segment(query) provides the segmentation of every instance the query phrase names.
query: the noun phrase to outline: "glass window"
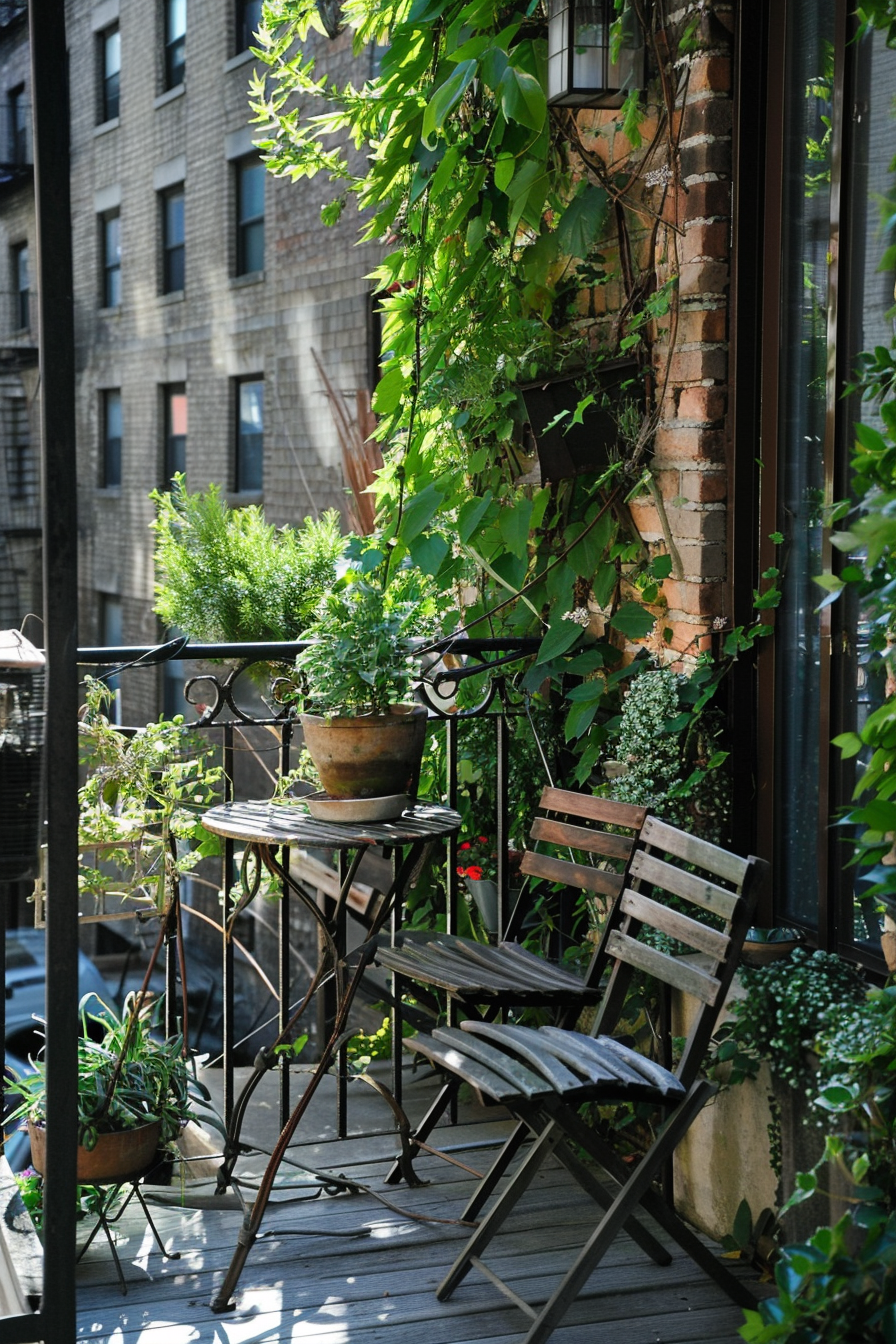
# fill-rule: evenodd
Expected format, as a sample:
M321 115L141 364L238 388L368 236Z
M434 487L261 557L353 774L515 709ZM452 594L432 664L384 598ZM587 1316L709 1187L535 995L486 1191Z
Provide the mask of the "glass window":
M102 592L99 596L99 645L104 648L119 648L123 646L123 611L121 599ZM108 717L116 724L122 724L120 676L116 674L106 678L106 683L115 693L115 699Z
M778 826L776 887L782 919L817 923L819 822L816 808L807 805L806 779L819 780L821 765L822 628L818 612L819 592L813 578L823 571L828 280L831 189L830 163L835 0L816 0L788 7L782 218L778 455L778 529L783 536L783 595L775 620L775 772Z
M265 166L254 156L240 160L237 164L237 275L259 272L264 269L264 206Z
M255 42L254 34L258 31L261 24L262 0L237 0L236 11L236 51L241 52L249 49Z
M27 404L24 398L6 397L3 402L2 418L5 425L7 436L6 456L8 493L10 501L25 502L35 502L39 494L39 479L37 458L31 447Z
M13 290L15 305L15 326L20 329L27 329L30 325L30 297L29 252L27 243L21 243L11 248Z
M188 426L188 408L185 384L171 384L164 389L164 483L166 489L176 473L186 473L186 450Z
M237 492L257 492L263 490L263 407L264 381L258 377L239 381L237 385L237 430L235 464L235 488Z
M100 121L104 122L119 117L120 99L120 84L121 50L119 27L115 26L100 35L101 60Z
M121 267L120 214L116 211L101 217L101 239L102 257L101 300L102 306L106 308L114 308L121 305Z
M164 194L162 198L162 227L163 261L162 292L166 294L183 290L185 286L185 243L184 192L182 186Z
M105 488L120 488L122 475L122 406L120 389L103 391L102 403L101 485Z
M165 90L171 90L184 82L185 68L186 16L186 0L164 0Z
M8 93L8 128L10 163L19 166L29 163L28 144L28 111L25 99L24 85L20 85Z

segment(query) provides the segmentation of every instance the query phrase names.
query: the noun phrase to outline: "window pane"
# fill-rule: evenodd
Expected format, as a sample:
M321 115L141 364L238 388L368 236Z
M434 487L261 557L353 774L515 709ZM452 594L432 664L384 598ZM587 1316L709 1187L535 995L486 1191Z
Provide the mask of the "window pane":
M237 9L237 51L247 50L254 43L254 35L259 29L261 21L262 0L238 0Z
M186 392L182 385L166 388L165 401L165 457L164 472L166 487L177 472L186 473L186 453L188 417Z
M185 69L186 0L166 0L165 19L165 61L166 89L174 88L183 82Z
M263 164L253 158L238 165L237 186L237 274L247 274L262 271L264 267L264 204L265 170Z
M165 196L163 202L163 246L164 256L163 279L163 293L169 293L184 290L185 279L184 214L184 195L182 190Z
M788 9L781 274L782 285L778 468L779 529L783 534L785 581L775 630L775 755L778 847L775 885L782 919L795 918L813 926L817 923L819 820L817 804L807 796L807 781L820 778L822 652L818 589L812 579L824 569L822 554L827 348L828 263L830 223L830 130L835 0L802 0Z
M25 243L13 249L13 274L16 303L16 323L19 328L27 328L30 324L30 289L28 248Z
M119 115L120 71L120 31L116 28L105 35L103 41L104 76L102 108L103 120L109 120Z
M236 491L258 491L262 489L263 479L263 380L239 383L237 452L236 469Z
M265 172L264 165L259 162L251 162L240 165L239 179L240 193L239 214L240 222L247 222L264 216L264 190Z
M167 0L166 11L166 20L167 24L166 39L171 41L186 34L186 0Z
M102 483L106 488L120 486L121 481L122 412L120 391L110 390L105 393L103 398L104 408L104 427Z
M120 245L120 217L116 214L104 218L103 225L103 267L104 271L103 290L103 303L105 307L119 307L121 300L120 273L121 250Z

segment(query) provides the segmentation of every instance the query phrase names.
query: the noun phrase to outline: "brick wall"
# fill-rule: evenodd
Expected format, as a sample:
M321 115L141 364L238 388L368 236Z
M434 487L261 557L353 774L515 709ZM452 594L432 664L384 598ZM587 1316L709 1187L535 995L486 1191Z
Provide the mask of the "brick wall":
M194 491L214 482L231 488L235 437L235 378L255 373L265 378L263 503L268 520L280 526L344 501L339 443L310 349L317 350L334 384L351 398L368 383L367 295L374 250L355 246L357 220L350 211L334 230L320 224L319 209L330 190L322 180L296 184L265 175L265 271L254 276L236 276L234 153L250 150L248 84L255 60L234 51L232 5L221 0L190 0L184 83L181 91L161 92L161 63L147 58L160 49L157 5L143 0L107 0L95 6L73 0L68 9L72 104L72 191L75 274L82 643L99 639L99 593L113 594L122 601L125 642L152 642L160 635L152 607L153 580L150 491L163 484L163 386L184 381L188 398L187 480ZM175 174L184 159L186 287L176 296L160 294L161 234L159 184ZM96 90L97 23L113 22L117 11L121 37L120 117L98 128ZM100 489L101 391L120 386L123 416L121 488ZM116 310L101 309L100 211L120 209L122 305ZM125 721L140 721L157 713L157 678L124 683ZM346 32L327 55L340 82L352 76L351 38Z
M659 411L651 467L664 507L666 526L654 499L647 493L631 503L632 520L651 549L671 552L675 569L663 586L665 605L657 610L658 630L671 630L670 649L691 655L705 647L714 620L721 623L730 609L726 550L728 493L726 464L728 347L728 297L731 200L731 39L733 4L704 5L691 52L667 64L667 77L677 91L675 124L654 141L660 109L653 108L642 128L643 146L634 149L618 127L619 114L612 111L582 112L577 116L585 147L599 156L609 174L628 173L636 178L631 198L643 213L628 213L635 260L644 265L654 217L662 215L655 246L657 283L678 275L677 314L652 330ZM625 292L618 276L586 298L583 308L601 336L611 338ZM670 30L682 24L690 10L669 14ZM649 184L649 175L665 168L667 180ZM674 146L671 163L667 152L670 138Z

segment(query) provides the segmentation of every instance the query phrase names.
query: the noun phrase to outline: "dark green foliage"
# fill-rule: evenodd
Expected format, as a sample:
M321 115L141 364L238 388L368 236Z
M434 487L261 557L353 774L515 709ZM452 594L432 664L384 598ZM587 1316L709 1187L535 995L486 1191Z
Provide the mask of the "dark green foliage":
M156 535L156 611L165 625L179 629L196 641L219 642L296 640L303 634L319 601L334 581L337 563L345 548L336 511L328 511L317 521L306 519L303 527L277 529L265 523L263 512L257 505L233 510L222 500L219 486L210 485L206 493L189 494L183 475L177 475L171 492L152 492L158 515L152 525Z

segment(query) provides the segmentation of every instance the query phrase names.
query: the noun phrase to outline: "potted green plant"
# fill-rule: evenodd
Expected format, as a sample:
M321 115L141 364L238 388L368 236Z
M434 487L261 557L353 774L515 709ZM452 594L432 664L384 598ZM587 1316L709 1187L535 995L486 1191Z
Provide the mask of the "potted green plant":
M88 1011L86 999L81 1004L81 1031L78 1044L78 1182L85 1184L125 1180L148 1169L159 1149L172 1145L191 1113L182 1037L161 1040L152 1035L152 1021L141 1010L142 994L130 995L121 1016L95 998L95 1010ZM43 1173L46 1147L46 1067L42 1049L32 1061L33 1071L9 1082L7 1090L23 1098L6 1123L20 1119L27 1121L32 1147L32 1166Z
M316 621L306 631L310 643L295 661L301 681L303 712L300 716L306 744L325 791L332 799L413 798L417 791L428 711L411 701L413 639L425 625L430 607L412 579L405 576L384 586L355 570L350 570L322 601Z

